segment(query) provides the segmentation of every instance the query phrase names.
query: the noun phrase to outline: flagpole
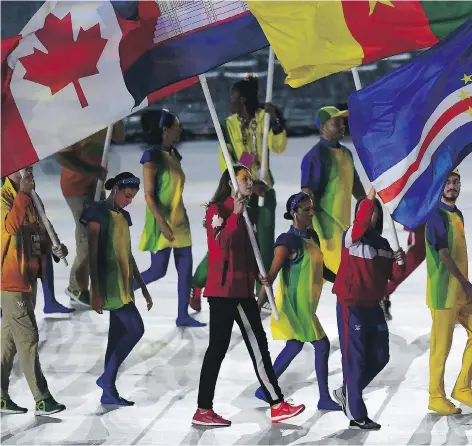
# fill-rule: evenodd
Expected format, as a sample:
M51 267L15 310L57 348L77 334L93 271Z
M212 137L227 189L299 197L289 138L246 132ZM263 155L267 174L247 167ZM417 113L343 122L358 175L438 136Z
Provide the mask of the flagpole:
M383 204L384 213L386 213L387 217L386 219L393 235L393 247L394 251L398 251L400 248L399 240L398 239L398 235L395 227L394 222L388 209ZM362 89L362 86L357 68L358 67L353 67L355 68L351 68L351 71L356 89L358 91ZM404 264L403 260L396 262L400 265Z
M205 75L203 73L199 78L205 97L212 119L218 138L227 167L231 180L234 189L237 195L239 191L235 173L232 162L223 134L209 89L207 83ZM266 277L266 272L255 236L253 228L248 215L247 209L245 209L243 215L247 227L250 240L255 256L260 273L264 277ZM276 307L271 286L266 286L265 288L271 307L273 316L275 320L279 320L279 315Z
M105 140L104 147L101 164L102 168L106 168L108 161L108 156L114 127L113 124L107 127L107 131ZM94 200L96 202L100 201L103 185L103 181L98 179L95 193Z
M264 124L262 146L261 175L260 181L264 181L267 176L269 168L268 169L269 161L268 138L270 127L270 114L265 111L264 118ZM265 104L272 102L273 85L274 69L274 63L275 59L274 52L272 46L270 46L269 50L268 71ZM259 196L258 203L259 207L264 207L264 196Z
M57 237L56 233L53 228L45 213L44 209L38 196L33 188L30 195L34 205L45 228L54 247L60 247L60 242ZM65 257L61 259L66 266L68 266L68 263ZM21 169L21 175L24 176L25 174L25 169Z

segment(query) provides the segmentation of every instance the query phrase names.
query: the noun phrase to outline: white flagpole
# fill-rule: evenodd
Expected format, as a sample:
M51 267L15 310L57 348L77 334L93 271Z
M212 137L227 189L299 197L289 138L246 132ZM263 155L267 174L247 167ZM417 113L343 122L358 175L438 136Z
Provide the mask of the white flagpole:
M260 180L263 181L267 177L269 161L268 138L270 127L270 115L267 113L265 113L264 118L264 124L262 146L261 172L261 176ZM275 58L273 48L270 46L269 53L268 68L268 72L265 103L269 103L272 102L273 85L274 69L274 62ZM264 197L260 196L258 202L259 207L264 207Z
M400 250L400 246L394 222L388 209L383 204L384 212L387 216L386 219L393 235L393 247L394 251ZM362 89L362 86L357 68L357 67L351 68L351 70L357 92ZM401 261L397 264L401 265L405 262Z
M199 78L205 97L213 122L223 154L234 189L238 194L238 185L232 163L219 121L207 83L205 75L201 74ZM243 215L247 228L251 243L255 256L259 270L262 276L266 277L266 272L253 230L246 208ZM279 320L279 315L276 307L272 290L270 286L266 286L265 288L272 310L272 314L275 320Z
M31 196L34 206L37 211L54 247L59 247L60 243L54 230L51 224L46 215L43 207L39 198L34 189L31 192ZM68 266L68 262L67 262L66 258L61 259L66 266ZM21 173L23 177L26 170L22 169Z
M108 161L108 157L113 131L113 124L107 127L107 131L104 145L104 149L102 157L101 166L104 168L106 168ZM94 198L94 201L97 202L99 201L102 193L103 181L98 180Z

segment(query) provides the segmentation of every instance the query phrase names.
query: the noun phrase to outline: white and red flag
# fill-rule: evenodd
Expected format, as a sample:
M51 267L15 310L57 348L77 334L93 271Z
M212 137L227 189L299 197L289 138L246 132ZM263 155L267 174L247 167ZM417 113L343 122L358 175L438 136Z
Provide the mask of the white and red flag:
M267 41L255 18L251 15L244 1L194 2L140 1L64 1L46 1L33 13L20 32L2 40L2 129L1 177L48 156L119 120L161 98L197 82L197 76L241 55L268 46Z

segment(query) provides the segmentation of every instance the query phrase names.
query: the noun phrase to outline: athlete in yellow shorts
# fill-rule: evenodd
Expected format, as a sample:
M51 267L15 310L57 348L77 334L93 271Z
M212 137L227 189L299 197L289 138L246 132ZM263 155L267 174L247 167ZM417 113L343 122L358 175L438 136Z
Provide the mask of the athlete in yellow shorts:
M438 209L428 221L426 227L427 290L427 304L431 311L432 319L432 328L430 340L430 366L429 409L443 415L457 414L462 411L446 398L444 386L445 363L451 347L456 320L466 329L468 337L463 357L462 368L452 393L454 399L472 408L472 391L471 387L472 371L472 285L468 279L468 264L463 215L455 205L460 192L460 175L456 168L448 177Z

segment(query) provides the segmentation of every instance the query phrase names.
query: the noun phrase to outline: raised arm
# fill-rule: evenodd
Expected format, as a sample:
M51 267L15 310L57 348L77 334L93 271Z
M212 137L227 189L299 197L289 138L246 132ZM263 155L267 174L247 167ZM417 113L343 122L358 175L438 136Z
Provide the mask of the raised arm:
M6 191L2 188L1 205L1 217L3 221L4 228L8 234L15 235L22 227L26 214L27 209L32 203L30 195L34 186L34 182L32 174L27 172L22 178L20 183L19 190L12 202L6 195Z
M346 247L350 247L353 244L358 242L362 238L369 228L375 207L375 192L374 188L371 188L368 197L363 200L359 206L358 210L355 216L353 224L348 230L345 236L345 243Z
M226 250L230 248L234 235L239 231L244 230L244 221L242 213L237 213L233 212L226 220L221 216L217 205L211 205L206 212L205 225L207 229L207 233L208 237L216 241L220 248Z

